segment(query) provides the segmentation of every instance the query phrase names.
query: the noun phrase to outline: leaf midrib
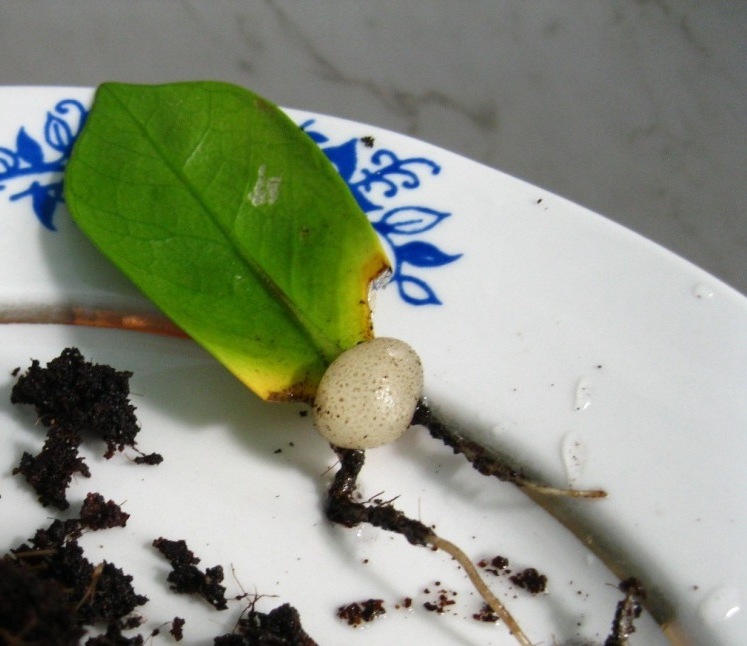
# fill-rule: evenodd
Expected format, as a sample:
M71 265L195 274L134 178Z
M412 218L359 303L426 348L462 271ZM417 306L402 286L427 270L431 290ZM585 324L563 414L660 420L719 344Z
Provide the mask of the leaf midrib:
M270 296L280 302L290 319L303 335L309 338L314 349L325 364L331 363L341 351L339 344L332 340L299 310L282 289L251 255L245 250L238 246L229 232L203 198L200 193L181 168L171 160L159 143L148 131L145 125L122 99L113 90L109 94L117 101L128 115L158 156L179 182L183 184L204 213L208 215L212 223L223 235L233 251L246 265L260 284Z

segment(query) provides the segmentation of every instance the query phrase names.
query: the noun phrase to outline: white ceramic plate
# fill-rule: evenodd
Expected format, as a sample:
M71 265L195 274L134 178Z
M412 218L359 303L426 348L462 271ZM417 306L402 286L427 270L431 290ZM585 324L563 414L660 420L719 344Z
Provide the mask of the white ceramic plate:
M361 124L291 110L336 161L399 262L401 280L378 294L375 315L377 334L404 337L422 353L430 401L480 440L509 450L557 483L608 489L608 500L575 502L579 515L631 552L644 573L676 607L678 619L694 644L736 644L747 634L747 615L741 607L747 584L745 550L747 471L747 300L717 280L653 244L557 196L427 144ZM190 341L60 325L0 325L0 537L5 551L60 515L40 506L23 478L10 474L25 449L37 453L44 437L30 409L10 406L11 371L37 357L44 363L72 344L90 359L135 372L130 384L141 425L139 448L164 454L160 467L137 466L121 455L106 462L97 447L84 450L93 477L76 479L69 490L72 515L87 492L96 491L121 503L131 517L127 527L89 534L80 539L91 561L111 560L134 576L135 590L149 597L142 634L176 616L186 617L185 643L203 643L230 630L248 601L235 601L222 613L166 589L167 565L149 544L155 537L184 538L206 566L224 565L229 594L259 593L259 611L287 602L299 608L306 630L322 644L512 644L504 628L471 619L481 604L450 558L370 528L348 530L328 524L320 509L335 457L295 406L263 404ZM370 451L362 479L364 496L398 497L397 505L466 549L477 560L503 554L516 570L532 566L549 576L548 594L533 598L501 577L487 578L537 644L603 642L619 597L614 576L564 529L512 487L483 478L420 429L389 447ZM0 90L0 308L18 310L42 304L77 304L140 309L148 306L74 228L57 196L58 172L92 91L67 88L7 88ZM363 628L352 629L335 617L337 606L369 598L383 598L388 614ZM631 644L667 644L652 620L643 617ZM457 595L441 616L422 607L442 589ZM396 608L407 596L414 600L411 609Z

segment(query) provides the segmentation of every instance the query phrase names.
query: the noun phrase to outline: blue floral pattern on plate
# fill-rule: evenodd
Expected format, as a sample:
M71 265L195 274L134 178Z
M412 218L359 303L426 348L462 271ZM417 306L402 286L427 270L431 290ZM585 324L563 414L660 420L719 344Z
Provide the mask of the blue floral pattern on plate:
M301 126L330 159L348 185L361 208L368 216L374 228L390 248L394 259L394 266L391 278L403 300L413 306L442 304L433 288L422 278L412 273L412 268L432 268L450 264L462 255L446 253L434 244L422 239L422 235L436 227L451 214L423 205L408 205L385 208L386 200L393 198L403 191L410 191L420 187L424 176L436 176L442 168L432 160L422 157L401 158L395 152L385 149L374 150L374 141L371 137L352 138L340 144L333 144L325 134L312 128L315 120L308 120ZM30 198L33 211L40 223L51 232L55 230L54 217L57 207L63 200L63 172L76 138L85 122L87 110L79 100L65 99L56 103L53 109L47 112L43 130L43 141L32 137L24 125L18 129L14 147L0 147L0 191L5 191L9 185L21 184L20 188L8 192L10 202ZM365 160L359 153L360 148L372 151Z
M25 198L31 199L34 213L43 226L50 230L55 230L53 218L58 203L62 202L62 172L71 152L73 144L85 121L87 111L83 104L74 99L65 99L58 102L51 111L47 112L43 132L43 141L39 141L28 134L26 128L22 126L16 135L15 148L0 147L0 191L5 190L8 182L25 181L30 178L32 180L20 190L9 194L11 202Z
M303 128L322 149L338 170L350 188L359 205L368 216L374 228L390 247L394 260L391 281L397 286L400 297L411 305L440 305L441 301L431 286L423 279L410 273L410 268L430 268L443 266L457 260L462 255L446 253L433 243L422 240L420 236L438 225L452 214L422 205L407 205L386 209L384 205L375 203L372 195L374 187L382 189L381 196L390 200L401 191L413 190L421 186L423 176L438 175L442 168L432 160L422 157L401 158L392 151L383 148L373 151L366 162L361 162L360 149L373 149L374 139L367 137L350 139L340 144L330 144L327 135L312 129L314 120L301 124Z

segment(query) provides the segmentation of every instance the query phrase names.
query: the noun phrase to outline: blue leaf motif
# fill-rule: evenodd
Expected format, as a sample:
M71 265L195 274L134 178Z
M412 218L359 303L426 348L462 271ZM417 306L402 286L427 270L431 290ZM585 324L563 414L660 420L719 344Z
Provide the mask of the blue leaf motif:
M48 112L44 130L46 142L54 149L66 155L69 154L71 148L74 140L74 136L72 130L67 122L59 117Z
M435 227L444 219L451 214L447 212L442 212L426 207L415 207L407 206L393 209L385 213L378 222L374 222L374 227L383 235L394 234L412 235L425 232Z
M0 177L4 174L9 173L17 168L18 164L18 159L14 152L6 148L0 147Z
M346 182L350 182L357 166L357 154L356 149L357 143L357 139L352 139L342 144L324 148L324 153L337 168L340 174Z
M53 217L57 204L60 199L60 191L54 190L55 186L49 187L37 186L32 195L32 203L35 214L44 227L52 231L57 230L53 223Z
M325 135L318 131L308 129L315 123L315 119L310 119L300 124L299 128L304 131L315 143L319 144L326 143L330 139Z
M57 230L53 223L53 216L58 202L62 201L62 181L55 182L45 185L43 185L34 180L27 189L21 192L14 194L9 198L13 201L26 197L31 197L33 210L36 216L43 226L49 230L53 231Z
M43 150L38 142L27 134L23 126L19 131L16 144L18 156L32 166L42 165L44 162Z
M445 265L458 259L462 254L451 255L445 253L431 243L420 241L413 241L394 247L395 256L401 262L406 262L414 266L421 267L435 267Z
M442 304L430 286L424 281L415 277L406 275L401 275L397 277L396 282L400 296L406 302L413 305L440 305Z
M335 166L342 177L346 182L359 206L365 212L367 213L382 208L372 202L365 196L356 183L352 181L354 175L358 165L357 146L358 141L354 138L340 145L321 148L328 158Z

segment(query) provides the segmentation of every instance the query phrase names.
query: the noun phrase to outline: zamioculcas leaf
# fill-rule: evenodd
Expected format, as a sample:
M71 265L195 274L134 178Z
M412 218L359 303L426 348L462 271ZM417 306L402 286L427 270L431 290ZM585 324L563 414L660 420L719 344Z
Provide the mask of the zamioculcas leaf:
M98 88L87 123L76 143L66 171L65 195L72 217L82 230L128 277L180 327L213 354L250 388L265 399L311 398L326 366L344 350L372 336L368 291L370 282L389 266L379 240L338 173L313 141L276 106L243 88L217 82L192 82L152 86L107 83Z

